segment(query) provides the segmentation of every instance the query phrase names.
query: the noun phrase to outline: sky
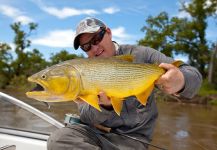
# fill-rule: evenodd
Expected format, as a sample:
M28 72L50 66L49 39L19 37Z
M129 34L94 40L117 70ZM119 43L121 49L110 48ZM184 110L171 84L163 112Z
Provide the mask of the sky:
M38 24L37 30L33 32L30 38L32 45L28 50L37 49L42 53L45 59L49 59L52 53L54 54L64 49L71 53L80 54L84 54L81 49L74 50L73 45L73 41L75 33L75 29L80 20L84 19L86 17L95 17L105 22L112 31L113 39L114 40L121 44L137 44L137 41L143 38L145 34L140 29L145 25L145 21L148 16L155 16L165 10L171 17L175 16L182 17L189 17L187 13L179 12L180 5L179 0L60 0L62 1L48 0L0 0L0 43L6 42L10 44L12 48L14 48L13 41L14 35L15 35L10 27L11 24L18 21L22 22L24 29L30 22L34 22ZM212 42L217 40L217 22L213 19L209 19L209 24L206 34L208 40ZM186 60L186 58L182 56L175 56L179 57Z

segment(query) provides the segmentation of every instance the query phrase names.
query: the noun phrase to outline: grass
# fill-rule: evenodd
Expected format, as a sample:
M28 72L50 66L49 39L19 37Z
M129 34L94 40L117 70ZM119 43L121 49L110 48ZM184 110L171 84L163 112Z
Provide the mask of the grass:
M200 89L198 95L202 96L217 95L217 88L215 87L216 86L207 82L209 81L205 80L204 80Z
M209 104L214 105L216 105L217 107L217 99L214 99L210 101Z

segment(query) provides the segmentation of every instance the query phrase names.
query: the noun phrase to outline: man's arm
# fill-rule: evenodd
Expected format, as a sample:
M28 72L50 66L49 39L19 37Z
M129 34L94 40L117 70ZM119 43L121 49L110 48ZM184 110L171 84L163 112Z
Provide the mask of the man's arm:
M135 58L134 62L139 63L151 63L160 64L160 68L161 67L167 70L167 72L155 83L158 84L163 84L159 87L163 87L163 91L169 94L177 94L182 97L188 98L192 98L198 91L201 85L202 81L202 77L198 70L190 65L186 64L181 65L178 69L172 65L171 64L176 60L172 59L174 58L168 57L162 53L154 49L149 47L139 46L125 45L121 45L123 46L120 46L119 54L123 55L124 54L130 54L136 56L133 58Z
M198 70L195 68L187 64L182 65L178 68L172 65L172 62L176 61L173 58L169 57L158 51L148 47L142 47L140 46L136 48L138 50L134 50L136 57L145 61L145 63L157 63L161 65L158 65L166 70L167 70L165 74L161 76L161 78L155 83L160 84L162 84L163 88L162 91L169 94L174 94L187 98L192 98L198 91L201 85L202 81L202 77Z

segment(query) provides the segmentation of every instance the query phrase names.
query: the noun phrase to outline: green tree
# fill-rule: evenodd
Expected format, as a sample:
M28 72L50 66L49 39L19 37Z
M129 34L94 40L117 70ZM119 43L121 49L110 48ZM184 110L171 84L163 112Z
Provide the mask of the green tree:
M13 87L19 85L21 89L26 88L27 82L27 77L45 68L49 64L43 59L43 55L36 49L30 50L31 42L29 38L32 34L33 31L37 29L37 24L33 23L29 23L28 26L24 26L19 22L11 25L11 27L15 34L14 41L16 58L12 60L11 64L12 76L9 84Z
M13 61L11 65L12 65L15 77L16 76L17 76L25 74L25 68L27 68L29 62L28 59L28 53L25 52L25 50L31 46L31 41L28 39L33 31L36 30L37 26L37 24L33 23L29 23L28 27L28 31L25 31L25 30L22 26L20 22L10 25L15 34L14 42L15 46L15 52L17 56L17 58Z
M205 78L207 75L207 67L209 64L211 47L208 43L205 37L205 33L207 26L207 18L214 15L216 11L217 7L217 0L210 0L209 3L205 0L193 0L187 4L182 2L182 7L181 11L184 11L192 17L190 19L186 18L181 18L175 17L169 18L168 14L165 12L160 13L159 15L155 17L149 16L146 21L148 23L141 30L146 33L144 38L138 41L138 44L141 45L150 46L161 51L166 54L171 56L174 54L186 54L189 59L189 63L197 68L202 74Z
M11 75L12 76L10 64L12 60L12 56L10 52L11 48L8 44L4 43L0 43L0 88L5 88L9 83Z
M34 51L30 51L26 52L28 63L26 63L23 69L25 70L25 75L28 76L29 76L47 67L48 66L48 62L46 62L46 61L43 57L43 55L38 51L40 50L34 49L32 50Z
M212 51L209 67L208 81L210 84L214 84L216 89L217 87L217 42L216 45L213 46L213 53Z
M82 55L70 54L65 50L63 50L55 54L51 54L53 55L50 57L51 62L49 63L52 65L60 63L60 62L72 59L80 58L84 58L84 56Z

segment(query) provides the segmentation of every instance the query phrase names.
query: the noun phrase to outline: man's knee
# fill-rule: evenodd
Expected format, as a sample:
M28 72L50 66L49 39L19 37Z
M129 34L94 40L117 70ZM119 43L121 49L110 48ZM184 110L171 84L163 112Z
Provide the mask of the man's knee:
M60 129L59 129L52 133L49 138L47 144L48 150L56 150L61 147L62 147L66 146L62 144L65 142L62 142L68 139L66 139L69 133L71 132L70 129L69 129L65 127Z
M79 149L83 149L87 148L92 149L98 149L99 147L99 146L96 141L96 138L94 141L94 136L93 134L91 135L88 130L80 126L69 126L67 127L66 127L59 129L50 135L50 136L47 143L48 150L60 150L65 149L63 150ZM90 135L92 136L89 136Z

